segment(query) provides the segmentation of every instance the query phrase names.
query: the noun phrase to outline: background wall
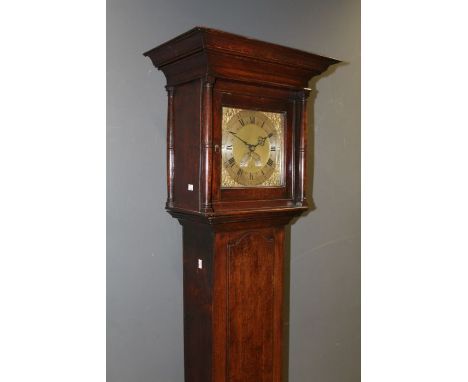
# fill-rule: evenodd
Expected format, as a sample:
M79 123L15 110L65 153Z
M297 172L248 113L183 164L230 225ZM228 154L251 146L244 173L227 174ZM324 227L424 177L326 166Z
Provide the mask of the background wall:
M310 191L317 208L297 221L291 228L290 265L290 299L289 382L356 382L360 380L360 111L360 5L358 0L305 0L301 1L253 0L222 1L210 0L107 0L107 118L108 122L107 169L107 224L108 382L183 382L183 374L181 226L163 210L166 197L165 160L166 106L165 78L141 55L145 51L197 25L203 25L340 59L345 62L313 83L317 90L315 104L309 107L315 114L309 125L314 149L309 156L315 163L309 167L312 177Z

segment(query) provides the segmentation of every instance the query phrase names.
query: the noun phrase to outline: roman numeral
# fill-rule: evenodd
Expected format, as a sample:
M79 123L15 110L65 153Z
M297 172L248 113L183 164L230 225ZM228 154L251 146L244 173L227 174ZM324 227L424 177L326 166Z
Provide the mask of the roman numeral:
M233 146L232 145L228 145L227 147L226 145L226 150L232 150L233 148ZM233 159L235 158L230 158Z
M226 163L227 166L233 167L235 164L235 158L233 157L231 157Z
M243 170L239 168L238 172L237 170L237 175L238 177L242 175L243 171Z
M276 151L276 146L271 146L270 149L270 151Z
M249 173L249 176L250 180L253 180L254 178L253 174L251 173Z
M255 116L250 116L250 122L254 124L255 124Z
M241 119L239 119L239 123L243 126L245 125L245 122Z

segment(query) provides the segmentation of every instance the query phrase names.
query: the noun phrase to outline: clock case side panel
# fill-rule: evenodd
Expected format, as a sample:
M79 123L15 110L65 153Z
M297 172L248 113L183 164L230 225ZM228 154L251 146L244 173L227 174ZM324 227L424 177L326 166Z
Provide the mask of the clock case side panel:
M167 173L168 197L166 205L167 209L175 209L198 212L203 202L201 196L204 186L200 178L202 165L201 158L205 151L200 130L200 126L203 115L202 110L204 90L204 83L201 78L175 86L167 86L169 99L168 106L167 151Z
M212 373L213 357L213 293L214 271L214 233L209 225L192 222L181 219L180 221L183 227L183 290L184 312L184 357L185 381L189 382L202 381L213 381Z
M223 79L217 79L214 87L213 98L213 143L218 149L213 154L212 199L214 214L228 211L259 208L263 209L274 208L307 208L307 201L301 196L305 192L304 187L306 174L304 165L306 161L306 146L302 135L305 131L302 121L306 121L305 115L306 109L301 102L304 89L289 89L251 84ZM257 187L228 189L221 187L222 159L222 107L229 107L261 111L285 113L284 141L285 179L284 186L276 187Z

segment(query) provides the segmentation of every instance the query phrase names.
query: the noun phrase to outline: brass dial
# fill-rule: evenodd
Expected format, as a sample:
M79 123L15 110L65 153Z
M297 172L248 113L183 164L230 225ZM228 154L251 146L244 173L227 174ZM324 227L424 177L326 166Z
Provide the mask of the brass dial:
M283 166L282 162L283 144L283 115L279 113L269 113L252 110L246 110L227 108L223 108L223 126L222 149L223 170L222 187L281 186L283 181ZM230 114L230 119L225 118L225 114Z

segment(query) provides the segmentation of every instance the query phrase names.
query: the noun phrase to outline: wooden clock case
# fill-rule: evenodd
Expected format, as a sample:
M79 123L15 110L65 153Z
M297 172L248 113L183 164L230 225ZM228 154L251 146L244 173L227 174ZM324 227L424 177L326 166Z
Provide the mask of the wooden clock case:
M308 208L306 193L307 113L308 81L339 61L293 49L202 27L197 27L145 53L166 76L168 100L167 143L167 211L183 225L185 381L190 382L280 382L282 378L282 317L285 225ZM221 122L223 106L254 110L285 113L285 181L283 187L221 188Z

